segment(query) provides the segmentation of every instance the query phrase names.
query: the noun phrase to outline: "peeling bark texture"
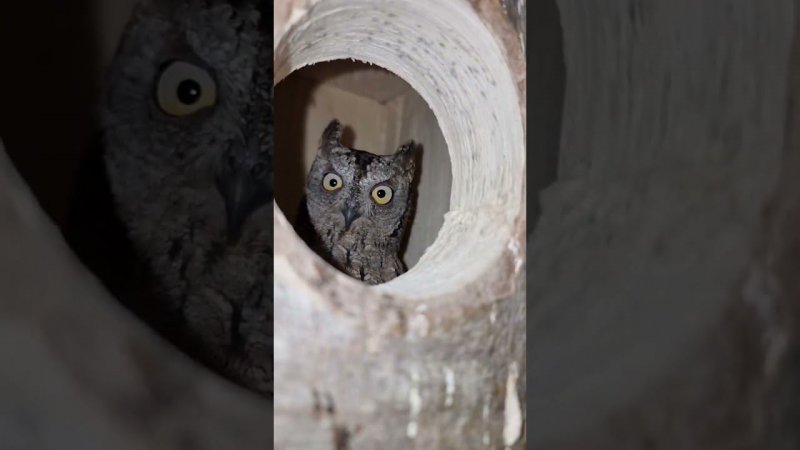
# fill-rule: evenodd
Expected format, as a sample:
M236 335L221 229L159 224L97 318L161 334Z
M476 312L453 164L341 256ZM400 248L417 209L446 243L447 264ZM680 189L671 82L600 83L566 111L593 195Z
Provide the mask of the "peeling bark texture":
M800 226L798 105L800 88L796 1L660 0L603 1L559 0L566 71L566 90L557 182L541 193L541 215L530 241L528 288L530 292L529 344L531 404L528 409L528 442L536 449L791 449L799 447L797 424L800 383L797 328L800 300Z
M384 67L402 78L423 97L436 116L449 150L453 180L449 209L437 239L409 272L389 283L375 287L367 287L328 266L302 243L280 210L275 210L275 446L281 449L525 449L526 342L525 333L525 165L524 142L525 69L520 36L499 1L436 0L299 0L276 2L276 83L301 67L323 61L351 58Z
M271 446L271 409L268 404L200 367L161 340L120 306L82 266L63 241L58 230L40 208L30 191L12 165L0 142L0 362L0 448L40 450L55 449L262 449Z

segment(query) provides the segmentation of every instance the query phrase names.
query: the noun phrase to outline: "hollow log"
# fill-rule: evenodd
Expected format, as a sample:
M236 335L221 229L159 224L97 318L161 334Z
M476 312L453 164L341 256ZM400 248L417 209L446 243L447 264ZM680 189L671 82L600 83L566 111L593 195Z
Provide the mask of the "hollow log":
M276 2L276 83L304 66L337 59L353 59L384 67L406 81L428 104L437 119L449 151L453 177L449 209L435 241L407 273L384 285L368 287L334 270L302 243L281 210L275 209L275 446L282 449L416 449L525 448L525 193L524 144L525 78L521 31L499 1L330 0L308 1ZM276 126L280 128L280 112L276 113Z

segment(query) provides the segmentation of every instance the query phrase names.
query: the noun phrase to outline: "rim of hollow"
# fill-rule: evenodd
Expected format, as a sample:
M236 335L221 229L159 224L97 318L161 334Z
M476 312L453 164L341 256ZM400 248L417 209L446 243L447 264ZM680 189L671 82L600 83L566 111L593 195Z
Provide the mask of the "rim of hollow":
M448 148L452 172L450 206L437 237L420 259L408 272L390 282L370 288L407 298L422 298L447 294L472 283L502 266L498 262L514 237L514 222L523 214L525 152L523 127L517 92L509 67L497 42L469 4L461 0L418 1L414 0L321 0L294 18L291 28L276 39L275 84L300 68L327 61L350 59L380 66L402 78L425 100L437 119ZM305 246L295 233L289 233L294 245ZM284 216L276 205L276 215Z

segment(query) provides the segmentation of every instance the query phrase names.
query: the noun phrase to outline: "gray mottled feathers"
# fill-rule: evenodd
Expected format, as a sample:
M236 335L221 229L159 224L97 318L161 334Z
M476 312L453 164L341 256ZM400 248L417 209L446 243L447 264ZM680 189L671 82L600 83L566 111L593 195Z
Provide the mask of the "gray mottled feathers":
M307 177L306 204L309 218L317 235L318 244L324 257L342 271L369 284L377 284L387 282L403 273L405 268L399 255L401 244L413 210L413 183L415 167L414 156L417 146L412 141L402 145L393 155L381 156L364 151L349 148L341 144L342 128L338 120L333 120L322 133L318 152Z
M180 342L207 364L245 386L268 395L272 393L272 47L272 2L240 1L149 1L138 6L125 32L111 70L104 120L105 163L117 210L139 257L146 262L152 276L160 314L170 315Z

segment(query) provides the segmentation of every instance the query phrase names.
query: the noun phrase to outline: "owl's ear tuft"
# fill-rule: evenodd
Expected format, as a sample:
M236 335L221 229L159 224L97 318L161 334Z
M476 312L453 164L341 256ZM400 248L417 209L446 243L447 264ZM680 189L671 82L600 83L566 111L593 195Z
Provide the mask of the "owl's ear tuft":
M322 134L320 142L320 149L329 149L341 145L342 130L342 126L338 119L333 119L326 127Z
M407 170L414 171L416 155L420 146L412 140L401 145L395 153L393 159L394 164Z

